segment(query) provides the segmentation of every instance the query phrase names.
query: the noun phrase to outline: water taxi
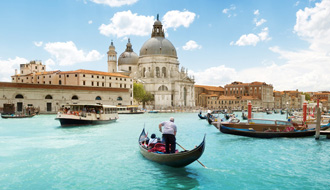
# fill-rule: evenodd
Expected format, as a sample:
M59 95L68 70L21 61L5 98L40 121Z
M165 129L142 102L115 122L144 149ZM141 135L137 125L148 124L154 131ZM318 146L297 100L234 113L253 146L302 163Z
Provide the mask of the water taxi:
M62 127L63 126L88 125L105 124L110 123L115 121L119 118L118 116L117 107L115 106L110 105L94 104L72 104L70 105L65 105L58 113L55 119L60 121Z
M125 106L119 105L121 106L117 106L118 114L141 114L145 113L144 111L140 110L139 110L137 105L131 105Z

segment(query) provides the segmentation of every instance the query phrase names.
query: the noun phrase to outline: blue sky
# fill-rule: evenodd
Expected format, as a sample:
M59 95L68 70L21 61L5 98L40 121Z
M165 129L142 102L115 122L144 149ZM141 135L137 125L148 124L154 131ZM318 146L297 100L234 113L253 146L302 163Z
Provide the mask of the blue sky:
M150 38L152 26L158 13L166 31L166 38L171 41L176 48L180 65L188 69L189 74L195 77L196 84L205 85L223 86L234 81L248 82L259 81L274 85L274 90L287 90L312 91L330 90L330 18L330 0L210 0L68 0L13 0L11 1L0 1L0 81L10 81L10 76L14 74L19 65L34 60L40 60L47 65L47 71L58 70L66 71L84 69L107 71L106 53L112 39L119 57L126 47L127 39L130 37L134 52L139 55L140 47Z

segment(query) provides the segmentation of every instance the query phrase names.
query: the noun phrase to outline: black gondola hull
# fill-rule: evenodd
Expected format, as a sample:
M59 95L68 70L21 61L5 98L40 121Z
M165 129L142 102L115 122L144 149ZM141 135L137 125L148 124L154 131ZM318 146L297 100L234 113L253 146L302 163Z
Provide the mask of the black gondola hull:
M229 134L243 136L259 138L276 138L285 137L289 138L302 137L306 137L315 135L315 130L302 131L288 132L267 132L251 131L238 129L227 127L222 125L220 126L220 130L222 133Z
M184 167L192 163L201 157L204 151L205 147L205 135L203 141L198 147L197 147L192 150L188 151L181 152L173 154L162 154L150 152L148 152L148 150L142 146L140 142L145 138L145 133L144 128L139 139L139 143L140 153L147 159L156 162L160 164L169 166L174 167Z

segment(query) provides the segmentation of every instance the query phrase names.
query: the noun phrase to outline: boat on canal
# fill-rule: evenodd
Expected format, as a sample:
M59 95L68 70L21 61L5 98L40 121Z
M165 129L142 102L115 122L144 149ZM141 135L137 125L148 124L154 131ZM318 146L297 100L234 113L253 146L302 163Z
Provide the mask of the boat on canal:
M24 114L13 114L9 115L3 114L5 115L1 114L1 116L4 120L5 119L15 118L13 119L18 118L30 118L35 116L35 114L28 115Z
M119 114L144 114L145 112L141 110L139 110L137 105L129 105L127 106L117 106L118 115Z
M118 116L117 107L115 106L110 105L94 104L72 104L70 105L65 105L58 113L55 119L55 120L59 120L61 124L61 126L69 126L86 125L90 125L105 124L114 122L119 118Z
M305 125L300 125L286 121L277 120L255 119L251 119L246 122L241 122L233 120L230 122L221 122L219 126L214 124L222 133L243 136L261 138L268 138L289 137L304 137L311 136L315 135L315 128L309 128ZM327 130L330 126L330 122L326 125L321 126L321 130Z
M205 135L201 144L193 149L170 154L165 154L162 152L152 152L150 148L149 150L144 144L145 141L150 140L145 132L145 129L143 129L140 135L138 140L140 152L146 159L156 162L160 164L169 166L174 167L183 167L188 165L199 159L202 155L204 151L205 147ZM153 146L155 147L158 146L165 146L164 144L158 143Z

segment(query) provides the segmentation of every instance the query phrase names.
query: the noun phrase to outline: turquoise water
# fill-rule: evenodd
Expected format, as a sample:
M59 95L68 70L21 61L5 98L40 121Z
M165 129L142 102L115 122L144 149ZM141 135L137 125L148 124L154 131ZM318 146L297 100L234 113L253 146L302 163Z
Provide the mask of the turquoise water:
M330 189L330 140L323 137L317 141L312 137L303 138L259 139L222 134L215 127L210 125L204 120L200 120L196 113L154 114L146 114L136 115L120 115L119 121L107 125L61 128L58 121L54 120L55 115L38 115L33 118L21 119L0 119L0 189L93 189L235 189ZM155 132L159 137L158 125L161 121L168 120L170 116L175 116L175 122L178 127L177 142L187 149L191 149L202 141L204 133L206 136L206 149L200 160L208 169L203 168L197 161L186 167L178 169L160 165L147 160L140 154L137 141L144 125L149 134ZM253 115L257 118L273 118L284 119L285 115L268 115L262 113Z

